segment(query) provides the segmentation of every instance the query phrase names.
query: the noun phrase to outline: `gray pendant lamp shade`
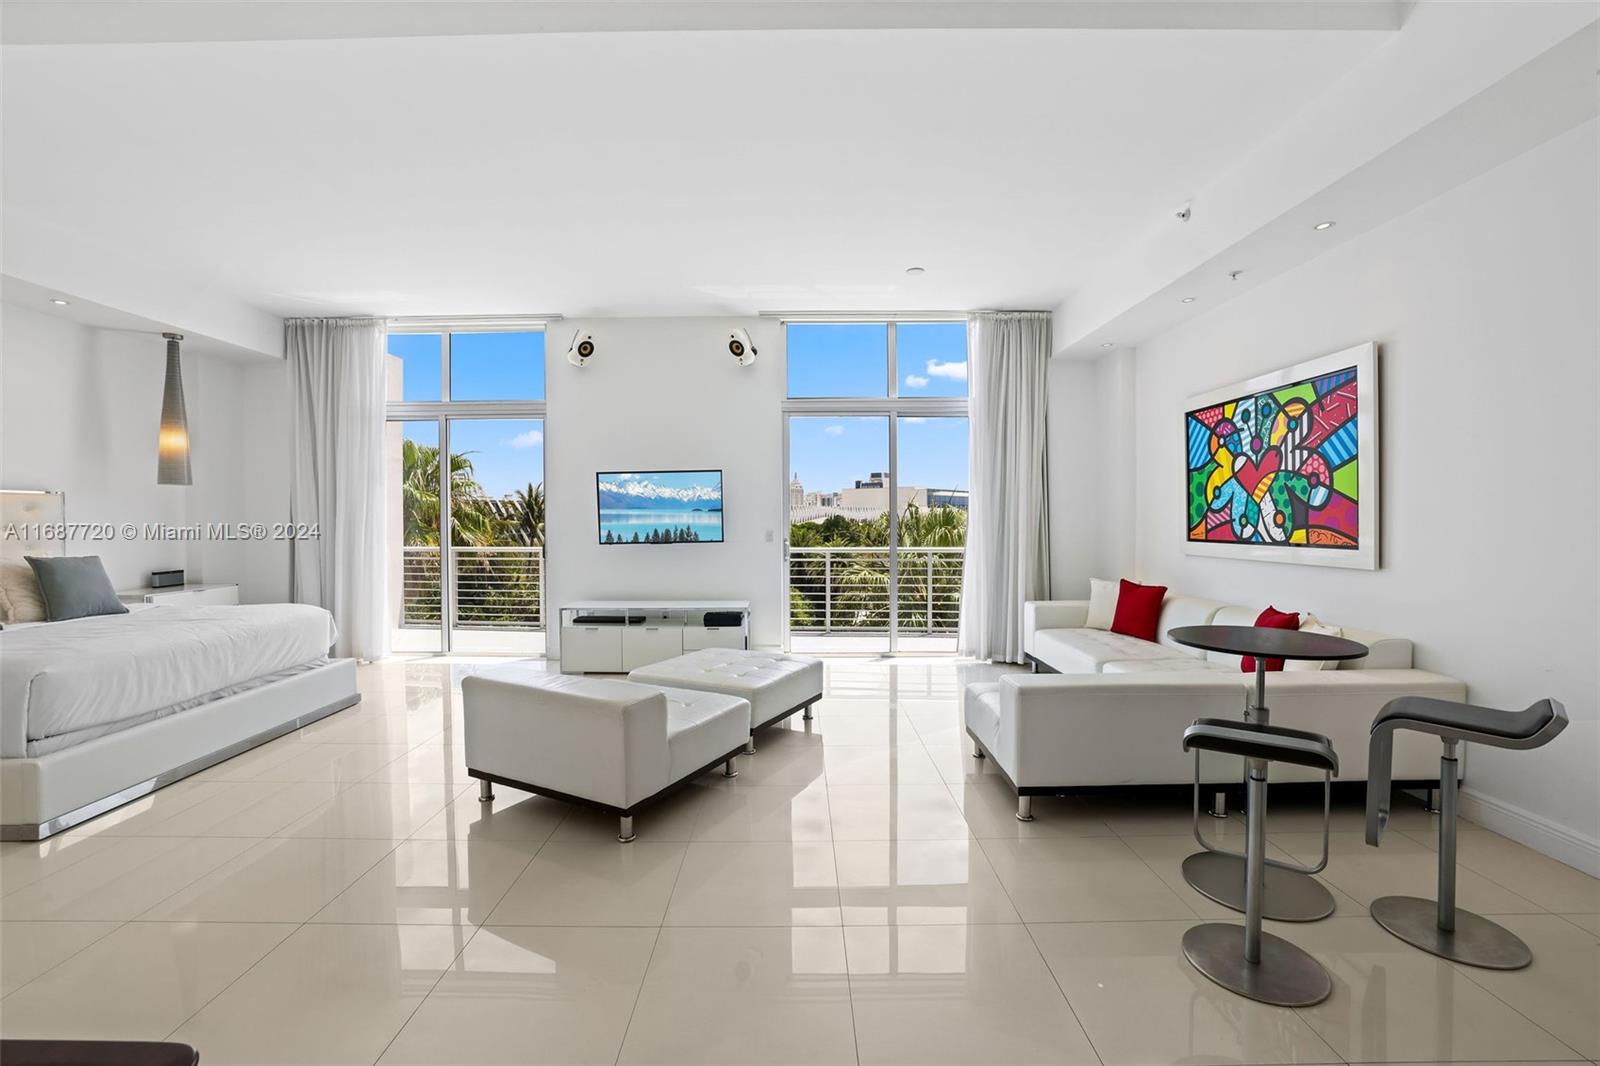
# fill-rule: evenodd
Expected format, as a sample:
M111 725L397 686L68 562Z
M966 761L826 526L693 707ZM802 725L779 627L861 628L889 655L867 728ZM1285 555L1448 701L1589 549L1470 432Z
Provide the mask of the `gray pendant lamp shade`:
M158 484L192 485L189 435L183 391L179 345L183 335L172 333L164 333L167 342L165 380L158 441Z

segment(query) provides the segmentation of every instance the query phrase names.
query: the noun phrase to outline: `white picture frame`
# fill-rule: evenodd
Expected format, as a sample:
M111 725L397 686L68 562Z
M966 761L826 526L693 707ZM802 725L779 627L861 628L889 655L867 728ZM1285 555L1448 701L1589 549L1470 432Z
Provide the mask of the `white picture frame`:
M1186 555L1373 570L1380 566L1380 389L1377 345L1369 342L1191 396L1186 402L1181 443L1184 449L1185 528L1183 534ZM1191 539L1189 517L1189 416L1216 406L1337 373L1346 369L1355 369L1356 413L1357 530L1355 547Z

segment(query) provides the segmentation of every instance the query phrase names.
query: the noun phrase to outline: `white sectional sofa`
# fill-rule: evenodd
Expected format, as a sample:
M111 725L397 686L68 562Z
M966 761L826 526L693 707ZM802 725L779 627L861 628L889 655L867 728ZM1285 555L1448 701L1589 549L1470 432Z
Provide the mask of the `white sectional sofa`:
M1025 652L1037 672L969 686L964 701L965 726L980 752L989 756L1023 798L1085 787L1188 783L1194 778L1193 756L1181 750L1182 730L1198 717L1241 718L1251 701L1254 677L1241 671L1238 657L1198 651L1176 644L1166 634L1177 625L1252 625L1261 610L1169 593L1163 604L1156 643L1087 627L1088 601L1030 601L1024 609ZM1322 669L1287 670L1268 674L1267 701L1273 724L1317 732L1330 737L1341 760L1340 781L1365 781L1369 730L1375 715L1390 699L1411 694L1462 701L1466 687L1458 680L1413 668L1410 640L1347 626L1342 634L1371 648L1369 656ZM1438 783L1438 745L1420 734L1397 737L1393 765L1395 782L1418 787ZM1236 784L1240 779L1239 759L1206 755L1200 760L1204 782ZM1274 780L1317 779L1321 776L1287 766L1274 767Z

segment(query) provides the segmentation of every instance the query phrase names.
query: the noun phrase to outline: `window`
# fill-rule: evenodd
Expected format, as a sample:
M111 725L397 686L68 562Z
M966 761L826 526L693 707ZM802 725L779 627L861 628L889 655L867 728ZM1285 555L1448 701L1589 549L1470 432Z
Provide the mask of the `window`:
M897 326L897 363L899 375L899 395L909 397L964 397L968 396L967 329L963 322L939 322L935 323L902 323Z
M543 331L529 332L461 333L451 335L450 355L451 401L545 400L545 336Z
M929 398L967 397L967 326L964 320L885 323L790 323L786 329L788 396L792 399Z
M822 324L791 324L787 328L788 395L793 398L841 398L883 397L888 395L888 326L884 324Z
M398 366L391 365L388 396L391 401L398 400L417 402L438 401L442 399L441 376L443 344L443 335L438 333L390 333L388 340L388 354L400 360Z
M533 655L543 651L545 339L544 330L510 323L496 328L454 329L442 323L431 328L396 329L389 334L388 419L386 446L391 554L389 569L395 616L392 646L399 651L508 652Z
M787 640L791 649L811 651L953 651L959 610L968 503L967 323L962 320L862 323L790 323L787 327L787 374L785 479L788 520L786 544Z

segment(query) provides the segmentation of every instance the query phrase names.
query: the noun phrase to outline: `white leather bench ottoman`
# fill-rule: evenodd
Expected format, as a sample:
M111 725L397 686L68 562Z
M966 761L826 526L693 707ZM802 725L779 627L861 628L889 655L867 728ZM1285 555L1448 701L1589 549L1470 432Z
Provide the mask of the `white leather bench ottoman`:
M467 775L480 780L480 801L492 800L494 783L612 812L620 817L619 842L634 840L633 813L721 763L725 776L736 776L735 758L744 748L749 735L750 703L743 698L719 693L655 687L621 680L554 674L528 666L509 665L462 679Z
M811 706L821 698L823 690L823 668L821 660L774 652L731 649L705 649L637 668L628 675L632 682L727 694L748 700L751 710L749 726L750 742L744 751L754 753L754 730L778 721L800 710L807 721L813 717Z

